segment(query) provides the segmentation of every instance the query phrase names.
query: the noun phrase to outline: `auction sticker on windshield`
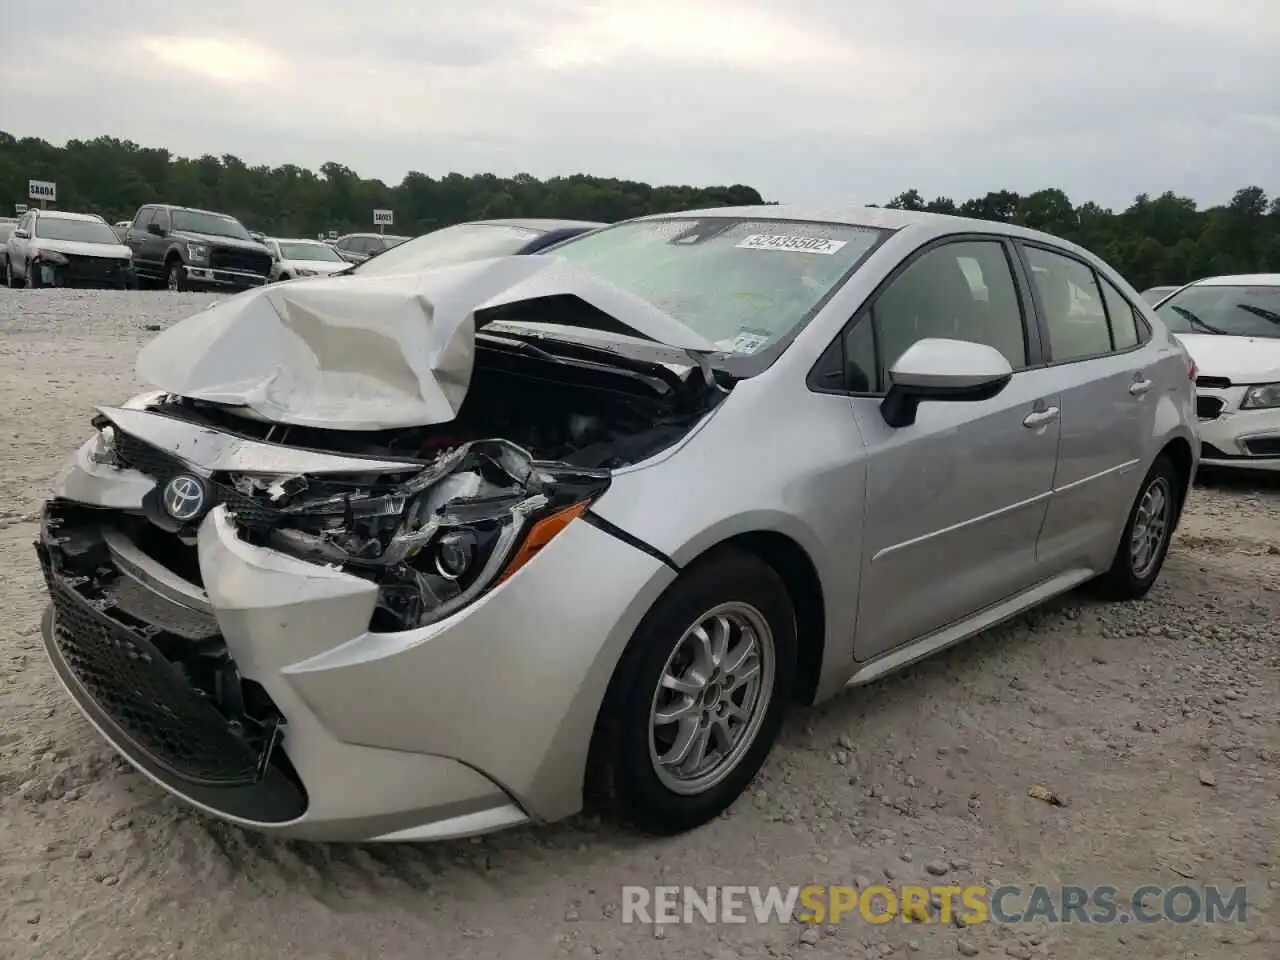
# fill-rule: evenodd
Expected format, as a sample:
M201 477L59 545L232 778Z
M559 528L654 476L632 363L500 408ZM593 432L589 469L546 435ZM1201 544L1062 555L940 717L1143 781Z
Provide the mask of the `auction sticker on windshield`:
M748 236L735 246L743 249L776 250L826 255L835 255L848 241L831 240L827 238L792 235L753 234Z
M743 328L732 341L731 350L737 353L746 354L753 354L766 344L770 338L769 332L752 330Z

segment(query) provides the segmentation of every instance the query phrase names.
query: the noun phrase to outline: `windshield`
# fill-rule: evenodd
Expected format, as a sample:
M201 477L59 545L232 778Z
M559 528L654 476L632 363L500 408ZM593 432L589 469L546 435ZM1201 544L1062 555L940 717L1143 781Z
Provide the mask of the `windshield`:
M746 355L758 352L808 320L821 303L887 234L879 229L822 223L712 217L708 218L669 218L628 223L583 235L557 247L555 254L646 300L726 350Z
M218 214L176 209L172 214L172 230L247 240L252 240L247 231L241 223L234 218Z
M290 260L320 261L345 263L333 248L325 244L317 242L279 242L278 246L283 259Z
M119 240L114 232L105 222L93 220L83 220L42 217L36 221L36 233L39 238L50 240L110 244L118 244Z
M354 268L351 273L368 276L411 273L443 265L514 254L541 234L536 230L506 225L460 224L431 232L399 244Z
M1194 285L1172 296L1157 309L1157 313L1172 333L1196 333L1271 338L1280 338L1280 286Z

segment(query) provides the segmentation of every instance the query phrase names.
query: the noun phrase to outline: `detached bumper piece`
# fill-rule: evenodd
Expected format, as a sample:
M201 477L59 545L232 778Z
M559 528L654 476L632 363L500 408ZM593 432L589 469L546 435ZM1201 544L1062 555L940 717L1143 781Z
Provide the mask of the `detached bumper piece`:
M46 650L61 681L100 733L128 760L191 801L233 817L280 823L299 818L307 809L306 793L280 747L285 721L262 687L240 677L211 615L186 609L182 618L172 616L171 603L119 571L101 535L99 512L56 500L48 505L36 549L52 602L45 629Z

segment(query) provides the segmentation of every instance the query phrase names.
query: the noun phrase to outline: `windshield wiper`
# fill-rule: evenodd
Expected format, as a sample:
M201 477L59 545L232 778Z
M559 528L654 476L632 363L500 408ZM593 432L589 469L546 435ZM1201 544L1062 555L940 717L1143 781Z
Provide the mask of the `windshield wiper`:
M1238 308L1269 321L1274 324L1280 325L1280 313L1250 304L1242 303L1236 303Z
M1170 309L1176 312L1190 323L1194 328L1198 328L1204 332L1217 335L1230 335L1227 331L1208 324L1191 311L1185 308L1175 305L1168 305Z

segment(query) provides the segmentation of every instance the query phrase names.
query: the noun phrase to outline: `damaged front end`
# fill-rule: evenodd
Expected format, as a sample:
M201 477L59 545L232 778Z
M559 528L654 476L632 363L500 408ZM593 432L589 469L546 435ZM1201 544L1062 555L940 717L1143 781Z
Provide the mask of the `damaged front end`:
M236 490L254 505L249 511L236 511L235 518L245 538L312 562L330 564L379 584L379 597L372 630L410 630L449 616L511 576L608 488L610 472L537 462L519 446L501 439L469 442L438 456L431 465L408 476L320 477L293 476L285 479L239 475L232 480Z

